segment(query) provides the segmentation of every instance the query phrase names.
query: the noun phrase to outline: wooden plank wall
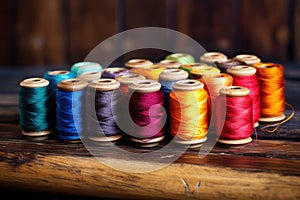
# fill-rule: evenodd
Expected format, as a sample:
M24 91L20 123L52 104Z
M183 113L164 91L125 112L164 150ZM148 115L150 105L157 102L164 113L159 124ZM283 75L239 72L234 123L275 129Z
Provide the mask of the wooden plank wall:
M208 51L222 51L230 57L242 52L256 54L264 60L289 61L300 61L300 41L299 37L300 31L300 0L255 0L251 1L245 0L225 0L221 1L215 0L157 0L146 1L136 0L11 0L0 0L0 23L1 27L0 36L0 66L20 66L29 67L35 65L46 65L50 66L65 65L80 61L97 45L102 41L119 32L133 28L145 26L154 26L172 28L188 35L197 41ZM150 59L154 59L153 51L134 52L138 56L146 56ZM125 55L123 59L131 57Z

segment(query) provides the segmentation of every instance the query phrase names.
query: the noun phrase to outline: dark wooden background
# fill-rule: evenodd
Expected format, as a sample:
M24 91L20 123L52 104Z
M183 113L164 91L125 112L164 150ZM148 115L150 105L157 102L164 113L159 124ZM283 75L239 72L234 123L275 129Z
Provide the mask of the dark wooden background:
M133 28L147 26L154 26L170 28L185 33L197 41L208 51L221 51L229 56L233 56L239 53L253 53L265 60L285 62L300 62L300 0L151 0L147 1L139 0L0 0L0 66L20 66L31 67L35 65L46 65L50 66L67 65L83 60L92 49L102 41L119 32Z

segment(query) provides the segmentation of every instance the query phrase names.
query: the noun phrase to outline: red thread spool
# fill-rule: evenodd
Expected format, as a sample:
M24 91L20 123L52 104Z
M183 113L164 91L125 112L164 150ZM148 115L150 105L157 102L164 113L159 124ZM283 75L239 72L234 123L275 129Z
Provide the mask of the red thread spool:
M231 75L233 78L233 85L236 86L241 86L246 87L251 90L249 95L252 99L253 107L253 118L254 126L256 127L260 124L258 123L260 116L260 89L259 78L256 74L256 69L253 67L245 65L241 65L239 66L235 66L231 68L227 69L227 73Z
M252 104L252 100L249 95L250 91L248 88L240 86L229 86L220 90L220 95L226 95L226 103L222 103L225 101L220 101L217 105L217 118L219 118L217 121L217 132L220 136L218 142L226 144L230 144L235 145L244 144L248 143L252 141L251 137L250 137L253 132ZM226 114L220 112L224 112L223 106L226 106ZM225 115L225 121L223 125L223 120L220 118Z

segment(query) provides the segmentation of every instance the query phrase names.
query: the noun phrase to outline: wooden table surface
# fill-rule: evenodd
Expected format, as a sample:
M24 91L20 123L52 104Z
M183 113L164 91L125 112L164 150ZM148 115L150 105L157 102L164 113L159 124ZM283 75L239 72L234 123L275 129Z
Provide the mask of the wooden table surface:
M209 154L203 158L199 158L198 151L188 150L172 164L158 170L146 173L127 173L113 169L103 164L90 154L83 144L68 144L52 138L46 140L35 142L28 140L22 136L18 121L18 98L17 91L19 82L24 78L43 75L49 67L31 68L0 68L0 188L5 192L9 192L12 196L16 192L26 195L34 193L40 193L61 195L65 197L88 198L155 199L300 199L300 113L300 69L294 64L286 64L285 79L286 100L296 108L295 116L288 122L282 125L277 132L271 134L260 131L258 126L258 140L253 139L253 145L246 145L238 148L216 144ZM126 150L141 153L146 153L157 149L161 146L150 149L142 149L121 141L119 146ZM126 155L120 155L118 162L130 162L137 167L143 167L148 161L136 162L132 160L128 161ZM98 152L106 152L106 147L96 146ZM286 115L291 112L287 108ZM156 164L154 160L152 164Z

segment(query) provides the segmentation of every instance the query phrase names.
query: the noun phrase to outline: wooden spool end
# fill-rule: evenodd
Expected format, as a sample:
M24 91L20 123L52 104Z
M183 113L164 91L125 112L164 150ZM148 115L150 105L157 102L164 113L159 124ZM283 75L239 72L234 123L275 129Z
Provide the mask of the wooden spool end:
M83 73L78 76L79 79L89 82L96 80L97 80L102 77L101 76L102 73L100 71L98 72L89 72Z
M174 139L174 141L175 143L183 145L189 145L189 149L193 149L200 148L202 145L207 139L207 137L203 137L205 138L202 138L194 140L190 140Z
M121 139L123 135L120 133L118 134L117 134L109 136L91 136L87 138L95 143L93 144L104 146L110 146L116 144L117 141Z
M246 54L239 54L241 55L237 55L232 59L241 61L247 64L248 65L253 65L261 62L261 59L254 55Z
M227 73L232 75L235 76L251 76L256 74L256 69L253 67L246 65L237 65L239 66L235 66L227 69Z
M82 80L78 78L70 78L72 79L67 79L63 80L57 84L57 86L60 90L67 91L77 91L82 90L87 87L88 83L87 81Z
M126 74L116 77L116 80L120 82L121 85L128 85L135 81L143 80L147 79L142 75L134 73L129 73L127 74Z
M149 148L157 146L164 138L165 136L164 135L154 138L145 139L130 137L130 140L136 144L138 146L144 148Z
M49 130L48 129L41 131L37 131L29 132L22 130L22 135L26 136L27 139L34 141L39 141L44 140L48 138L49 138L49 137L52 132L52 130Z
M148 79L144 79L146 80L141 80L132 82L129 86L128 85L129 90L133 90L135 92L142 93L146 93L155 92L159 90L160 90L161 86L162 85L158 82L154 80Z
M240 97L249 95L250 91L248 88L240 86L228 86L220 90L220 94L221 94L234 97ZM223 139L219 138L218 141L220 143L234 145L240 145L244 144L249 143L252 141L251 137L249 137L245 138L236 140Z
M29 78L25 79L22 81L21 81L19 85L22 87L30 88L34 88L45 87L49 85L49 81L43 78L35 77L37 78L33 77L35 78Z
M163 71L162 72L159 77L159 80L164 81L175 81L180 80L187 79L189 75L186 71L179 69L167 69Z
M181 63L173 60L163 60L156 64L157 65L163 67L167 69L176 69L180 67Z
M89 83L89 87L96 89L98 91L109 91L117 89L120 87L120 82L114 79L105 78L101 78L101 79L94 81L93 81Z
M70 71L66 70L52 70L54 71L50 71L46 73L50 76L55 76L65 74L63 75L70 74Z
M132 59L128 61L125 64L126 67L130 69L138 68L142 68L152 66L153 64L154 63L149 60L145 59Z
M204 84L197 80L193 80L187 79L185 80L181 80L176 82L172 85L172 89L174 90L185 91L192 91L202 89L204 88Z
M228 59L226 55L220 52L208 52L204 53L204 54L200 56L200 60L203 62L208 63L223 62L227 61L227 59Z

